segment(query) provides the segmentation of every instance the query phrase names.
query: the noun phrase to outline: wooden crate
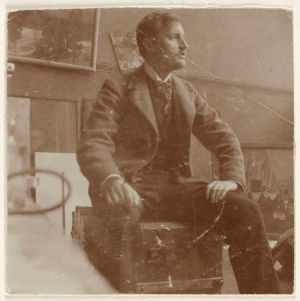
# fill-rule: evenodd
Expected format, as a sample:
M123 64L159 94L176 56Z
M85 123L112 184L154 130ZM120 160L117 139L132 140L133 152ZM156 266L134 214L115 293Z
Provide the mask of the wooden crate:
M192 238L191 232L188 225L172 222L156 222L152 223L144 222L139 223L140 232L135 231L138 227L133 228L128 217L120 212L112 212L106 208L102 210L85 207L76 207L73 217L72 236L85 251L93 264L120 292L129 293L218 293L222 285L222 243L214 233L209 234L194 248L187 248L188 244Z

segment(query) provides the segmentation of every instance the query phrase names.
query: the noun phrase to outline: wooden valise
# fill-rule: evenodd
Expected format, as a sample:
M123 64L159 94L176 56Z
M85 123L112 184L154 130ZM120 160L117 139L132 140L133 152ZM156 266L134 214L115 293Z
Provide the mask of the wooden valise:
M73 213L72 234L73 239L77 241L95 267L100 272L122 293L160 294L187 293L219 293L222 286L222 240L212 232L207 233L194 247L190 244L195 235L189 225L173 222L140 222L138 226L132 227L129 218L125 215L107 208L77 207Z

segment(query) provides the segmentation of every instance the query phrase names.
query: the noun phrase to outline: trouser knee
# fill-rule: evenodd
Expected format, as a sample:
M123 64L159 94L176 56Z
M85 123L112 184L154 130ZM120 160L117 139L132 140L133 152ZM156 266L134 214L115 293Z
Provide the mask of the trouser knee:
M261 210L259 206L255 201L249 200L248 199L249 205L248 203L248 208L249 220L252 221L257 224L262 225L264 224L263 217Z
M264 223L262 214L260 209L257 203L243 196L242 197L231 193L231 198L227 200L227 205L225 209L224 216L224 222L223 226L228 240L235 245L239 245L240 247L255 243L256 243L256 240L261 240L264 236Z
M259 223L263 223L263 218L261 210L258 204L254 201L246 197L246 196L233 193L228 193L227 200L227 207L229 215L231 215L231 210L236 211L236 216L243 222L247 222L251 221Z

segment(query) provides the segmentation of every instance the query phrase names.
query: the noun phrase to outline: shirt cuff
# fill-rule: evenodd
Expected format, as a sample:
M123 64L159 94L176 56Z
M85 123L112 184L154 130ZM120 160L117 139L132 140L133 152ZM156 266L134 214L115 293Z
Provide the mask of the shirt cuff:
M244 192L246 192L246 188L245 187L241 182L234 180L232 181L238 184L238 189L240 189Z
M109 180L113 178L115 178L124 179L120 176L122 175L116 174L112 174L108 176L102 181L100 189L101 193L103 190L104 186L107 182Z

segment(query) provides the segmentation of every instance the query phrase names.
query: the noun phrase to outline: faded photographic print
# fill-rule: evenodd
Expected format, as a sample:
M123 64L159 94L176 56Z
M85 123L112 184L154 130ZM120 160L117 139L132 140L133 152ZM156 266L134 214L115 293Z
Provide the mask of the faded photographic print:
M243 295L248 294L294 294L294 165L293 10L285 8L237 8L100 7L91 8L16 10L7 12L7 75L6 128L7 190L6 293L13 295L197 294Z

